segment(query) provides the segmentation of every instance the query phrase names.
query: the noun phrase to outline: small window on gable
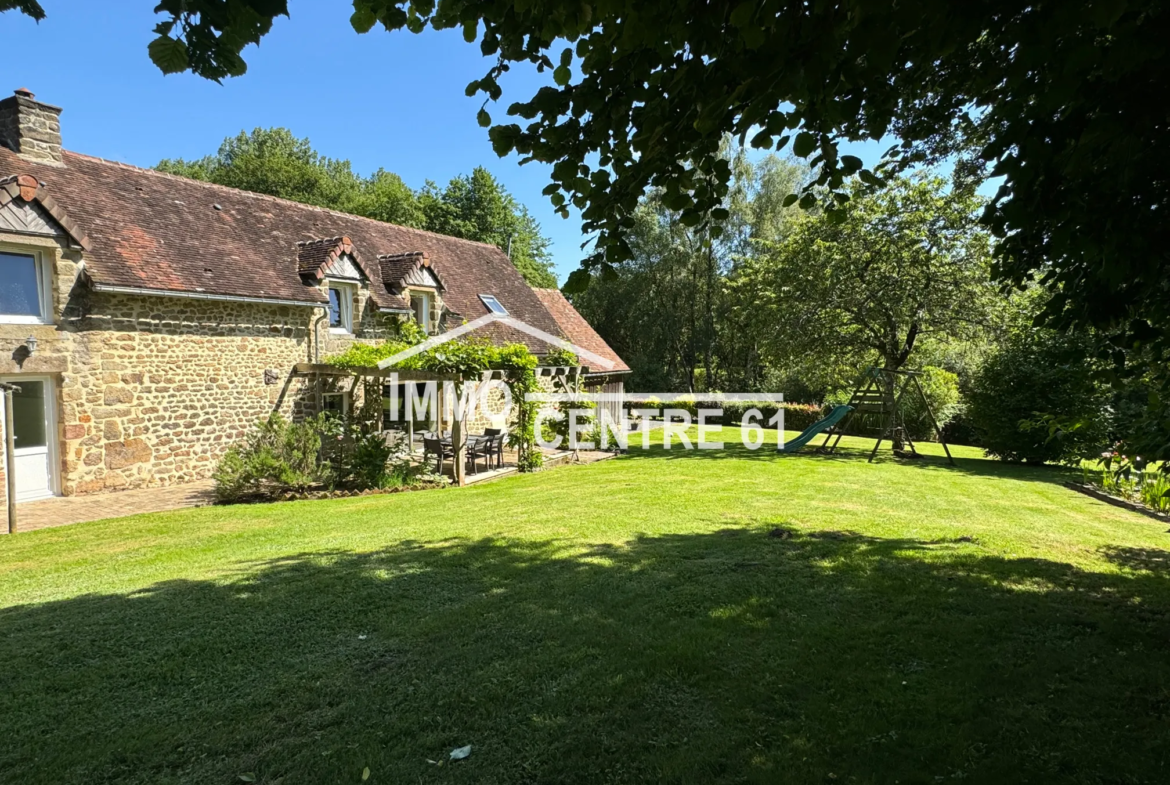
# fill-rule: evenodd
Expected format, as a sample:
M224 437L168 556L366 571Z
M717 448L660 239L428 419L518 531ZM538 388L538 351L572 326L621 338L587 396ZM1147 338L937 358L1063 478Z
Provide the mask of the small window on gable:
M38 323L46 321L48 311L47 296L47 284L41 255L34 253L5 252L0 252L0 321L9 322Z
M338 333L353 333L353 318L354 290L352 286L341 284L331 284L328 291L329 297L329 321L331 330Z
M488 308L491 313L503 316L507 316L508 312L495 296L488 294L480 294L479 296L484 305Z

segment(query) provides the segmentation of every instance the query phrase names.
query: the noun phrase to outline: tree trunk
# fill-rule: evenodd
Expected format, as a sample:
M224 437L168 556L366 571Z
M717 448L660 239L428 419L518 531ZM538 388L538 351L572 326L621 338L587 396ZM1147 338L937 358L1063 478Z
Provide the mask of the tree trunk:
M713 291L716 279L713 245L709 232L707 238L707 261L706 304L705 376L705 391L709 392L714 389L713 348L716 338Z
M895 338L890 345L890 351L884 354L883 359L886 369L893 371L900 370L906 363L915 345L917 336L920 331L920 325L916 321L910 325L904 342L900 342ZM893 415L893 429L891 435L892 446L895 451L903 450L905 445L905 436L903 420L901 413L898 409L895 396L898 388L896 374L889 374L884 383L886 396L894 408Z

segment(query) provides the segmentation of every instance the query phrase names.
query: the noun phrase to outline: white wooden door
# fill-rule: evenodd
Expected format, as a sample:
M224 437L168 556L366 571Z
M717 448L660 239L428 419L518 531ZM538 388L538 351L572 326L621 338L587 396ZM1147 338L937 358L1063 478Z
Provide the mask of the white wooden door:
M10 377L3 380L20 386L20 392L13 392L14 465L16 482L16 501L21 502L44 498L54 495L55 423L52 382L46 377Z

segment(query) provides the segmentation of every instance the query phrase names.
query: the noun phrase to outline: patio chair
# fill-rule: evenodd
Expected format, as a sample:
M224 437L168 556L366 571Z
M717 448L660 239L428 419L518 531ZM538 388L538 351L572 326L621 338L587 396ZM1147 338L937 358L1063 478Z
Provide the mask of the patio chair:
M485 469L490 469L494 452L493 436L483 435L475 435L469 436L466 447L467 451L467 457L471 467L473 475L478 473L476 459L480 457L484 458L485 462Z
M495 461L497 468L503 468L503 458L504 444L506 440L507 432L505 428L485 428L484 435L491 439L491 445L494 452Z
M423 440L424 450L424 461L427 455L436 455L436 473L441 473L444 460L454 461L455 455L454 451L451 445L445 443L438 439L424 436Z

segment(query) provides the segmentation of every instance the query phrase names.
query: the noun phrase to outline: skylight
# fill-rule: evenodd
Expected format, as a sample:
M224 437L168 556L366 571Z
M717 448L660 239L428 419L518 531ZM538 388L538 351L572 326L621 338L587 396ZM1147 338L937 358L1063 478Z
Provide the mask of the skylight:
M488 294L480 294L479 297L483 303L492 313L503 316L507 316L508 312L497 299L495 296Z

